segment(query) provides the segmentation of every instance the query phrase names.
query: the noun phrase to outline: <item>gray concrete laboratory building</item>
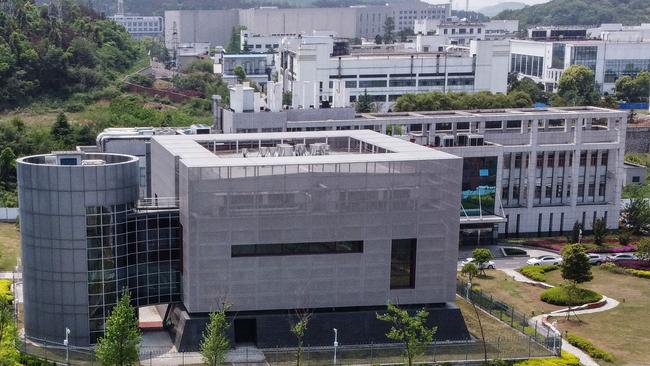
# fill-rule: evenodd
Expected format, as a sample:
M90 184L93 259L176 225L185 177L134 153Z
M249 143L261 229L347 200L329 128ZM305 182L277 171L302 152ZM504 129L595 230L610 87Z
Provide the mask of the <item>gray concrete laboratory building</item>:
M331 344L331 328L338 328L340 344L385 343L386 325L375 318L389 301L411 308L427 308L441 340L467 339L468 334L459 310L454 306L459 233L458 211L461 199L462 158L372 131L354 130L201 135L162 135L151 137L150 198L139 199L138 158L126 155L61 152L18 159L18 173L23 249L26 336L60 341L63 328L71 328L73 345L91 346L103 332L106 317L122 289L130 291L136 306L167 304L166 320L179 350L196 350L209 313L230 303L231 336L234 343L253 343L262 348L295 346L289 328L295 309L309 309L313 314L304 344L318 346Z

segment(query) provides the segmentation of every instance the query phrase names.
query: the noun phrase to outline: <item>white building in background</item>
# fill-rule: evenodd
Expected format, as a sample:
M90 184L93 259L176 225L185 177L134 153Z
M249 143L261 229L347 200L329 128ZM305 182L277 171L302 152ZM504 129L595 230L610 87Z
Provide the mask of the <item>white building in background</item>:
M119 15L115 15L109 18L124 27L127 31L130 34L135 38L140 39L146 37L161 39L164 31L164 21L162 17L158 16L141 16Z
M594 71L596 81L602 92L613 93L617 79L625 75L635 76L642 71L650 71L650 42L622 42L598 40L583 40L548 42L525 40L510 40L510 71L516 73L521 77L528 77L534 80L545 84L547 90L552 91L557 88L557 84L564 70L575 64L585 65Z
M445 43L457 45L467 45L474 40L502 40L514 37L518 31L519 24L518 20L497 20L486 22L475 22L459 20L455 17L449 20L427 19L419 19L414 22L414 33L419 36L436 36L445 38Z
M229 85L233 85L237 83L237 77L233 71L237 66L241 66L246 74L246 78L259 84L266 84L274 69L274 55L271 53L254 53L232 54L220 53L215 56L214 72L220 75Z
M643 23L638 26L624 26L621 24L603 24L597 28L591 28L587 30L589 38L595 38L607 41L640 42L650 42L650 23Z
M484 32L484 36L486 40L497 40L514 38L517 34L519 30L519 20L492 20L485 23Z
M349 52L344 43L336 41L331 37L301 37L285 39L276 58L279 79L285 91L294 91L294 103L306 108L313 105L314 99L300 100L303 89L315 90L316 102L332 103L334 82L342 79L349 96L349 102L353 102L366 91L373 101L391 103L405 93L438 91L443 92L472 92L485 91L506 93L507 87L509 47L508 42L490 41L472 42L471 47L461 48L453 46L427 52L408 50L385 53L361 53Z
M288 8L266 7L247 9L219 10L173 10L165 11L165 36L166 46L172 50L174 43L207 42L214 46L224 45L228 43L233 27L245 26L250 35L309 34L315 30L332 30L340 37L349 38L373 38L377 35L383 35L383 26L388 16L395 20L395 31L413 28L413 24L416 19L445 19L451 16L451 4L447 2L439 4L431 4L416 0L389 1L383 5L367 5L331 8ZM274 42L262 43L261 48Z

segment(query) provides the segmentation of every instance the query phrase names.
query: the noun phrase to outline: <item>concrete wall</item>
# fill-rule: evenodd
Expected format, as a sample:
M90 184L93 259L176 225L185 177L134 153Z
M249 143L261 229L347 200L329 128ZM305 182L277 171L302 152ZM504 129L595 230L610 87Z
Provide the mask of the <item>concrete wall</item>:
M277 310L299 308L374 306L385 305L387 299L404 304L424 304L453 302L455 294L454 282L459 222L457 215L447 214L458 211L461 175L461 160L452 158L428 161L377 163L377 172L366 172L366 163L343 164L339 166L315 164L312 169L325 169L324 173L308 173L297 166L286 165L287 173L269 174L270 167L259 167L259 176L244 177L242 167L202 168L186 167L182 159L179 174L181 210L184 240L183 261L184 270L183 283L184 303L190 313L209 312L224 301L233 304L233 311ZM364 240L363 253L231 258L231 245L329 241ZM415 289L391 290L389 285L391 238L418 238ZM271 207L240 207L235 203L251 199L266 202L270 195L284 197L286 203ZM333 174L334 169L348 169L349 173ZM274 166L273 170L284 171L285 166Z
M115 205L135 201L138 197L138 162L136 157L118 156L123 162L98 166L73 166L45 165L35 162L39 157L23 158L18 160L17 169L20 208L21 212L20 224L21 230L25 326L26 336L62 343L66 327L71 329L70 344L76 346L89 346L88 291L88 265L86 233L86 207ZM103 158L106 154L88 155L92 159Z
M625 153L646 153L650 152L650 127L637 127L629 126L626 133Z
M239 10L239 24L245 25L249 32L259 34L294 33L299 33L310 34L315 30L332 30L336 32L338 36L348 38L354 38L356 35L356 12L351 9L331 8L264 8L260 9L251 9Z
M171 10L165 11L165 43L167 48L172 49L174 40L174 28L177 33L176 39L180 43L185 43L208 42L215 46L218 45L227 46L233 29L239 24L238 10Z

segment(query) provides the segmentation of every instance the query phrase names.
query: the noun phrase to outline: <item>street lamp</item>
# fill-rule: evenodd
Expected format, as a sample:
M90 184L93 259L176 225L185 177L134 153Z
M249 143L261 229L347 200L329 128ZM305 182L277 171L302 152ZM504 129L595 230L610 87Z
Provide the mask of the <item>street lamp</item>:
M579 244L581 244L581 241L583 233L582 229L579 229L578 245Z
M66 365L69 365L69 339L70 329L66 327L65 329L65 333L66 333L64 341L64 345L66 348Z
M338 348L337 333L338 333L336 328L333 328L334 334L334 341L333 345L334 347L334 357L333 364L336 365L337 359L337 346Z

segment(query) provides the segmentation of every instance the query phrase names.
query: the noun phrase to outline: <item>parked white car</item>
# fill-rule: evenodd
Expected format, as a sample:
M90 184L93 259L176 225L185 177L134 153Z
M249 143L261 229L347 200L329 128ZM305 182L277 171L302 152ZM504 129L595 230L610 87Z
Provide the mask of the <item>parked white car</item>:
M618 261L627 260L636 260L638 259L636 255L632 253L615 253L607 256L605 260L614 262Z
M486 263L481 264L483 265L477 266L480 269L495 269L495 265L494 261L491 260ZM468 258L467 258L461 262L461 266L463 266L466 264L474 262L474 258L470 258L472 257Z
M542 255L542 256L530 258L527 262L528 265L558 265L562 262L562 258L560 256L552 255Z
M589 263L594 265L598 265L602 264L605 260L605 259L602 255L594 253L587 253L587 255L589 258Z

